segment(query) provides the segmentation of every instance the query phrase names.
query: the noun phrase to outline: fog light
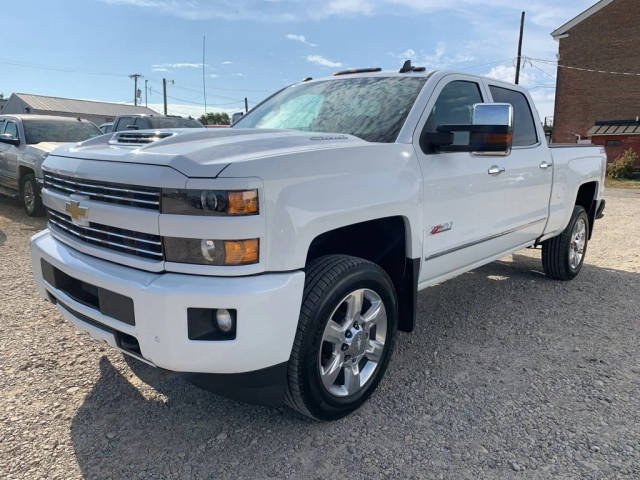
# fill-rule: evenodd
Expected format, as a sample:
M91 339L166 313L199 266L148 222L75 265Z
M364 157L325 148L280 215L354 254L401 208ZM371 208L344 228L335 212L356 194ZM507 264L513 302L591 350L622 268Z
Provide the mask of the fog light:
M216 313L216 319L218 327L221 331L226 333L230 332L233 327L233 321L232 317L230 313L227 309L218 309Z

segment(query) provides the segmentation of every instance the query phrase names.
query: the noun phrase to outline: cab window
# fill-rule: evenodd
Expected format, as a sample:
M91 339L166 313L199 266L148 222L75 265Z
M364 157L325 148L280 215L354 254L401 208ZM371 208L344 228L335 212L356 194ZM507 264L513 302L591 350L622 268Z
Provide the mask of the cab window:
M121 117L118 121L118 122L115 129L114 127L114 131L118 131L127 130L128 125L133 125L134 121L134 117Z
M538 143L538 138L533 114L526 96L521 92L495 86L490 86L490 90L494 102L501 103L510 103L513 107L514 122L513 129L513 146L530 146Z
M453 81L444 87L432 109L424 128L428 132L435 132L438 126L445 125L472 125L473 105L483 102L482 95L478 83L467 81Z

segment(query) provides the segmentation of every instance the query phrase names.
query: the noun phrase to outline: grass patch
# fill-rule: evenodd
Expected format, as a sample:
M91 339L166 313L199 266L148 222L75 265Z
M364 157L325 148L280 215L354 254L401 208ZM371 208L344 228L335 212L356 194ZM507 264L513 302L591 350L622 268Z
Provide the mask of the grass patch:
M605 182L605 187L615 188L640 189L640 179L617 179L607 178Z

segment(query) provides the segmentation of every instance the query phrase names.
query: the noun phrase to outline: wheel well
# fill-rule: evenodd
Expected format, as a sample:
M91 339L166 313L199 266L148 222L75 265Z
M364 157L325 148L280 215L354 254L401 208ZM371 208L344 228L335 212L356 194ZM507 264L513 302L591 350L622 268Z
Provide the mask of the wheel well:
M596 207L596 203L595 201L597 189L597 182L589 182L581 185L578 191L576 201L576 206L580 205L584 208L588 215L589 221L589 239L591 238L595 221Z
M26 174L30 173L34 173L33 169L23 166L19 166L18 176L19 182Z
M399 329L403 331L411 331L414 325L415 311L415 299L417 292L417 269L419 269L419 258L417 263L408 257L407 229L404 218L399 216L379 219L346 226L323 233L314 239L309 248L306 264L319 257L330 254L343 254L363 258L377 264L387 272L395 287L398 298L399 310Z

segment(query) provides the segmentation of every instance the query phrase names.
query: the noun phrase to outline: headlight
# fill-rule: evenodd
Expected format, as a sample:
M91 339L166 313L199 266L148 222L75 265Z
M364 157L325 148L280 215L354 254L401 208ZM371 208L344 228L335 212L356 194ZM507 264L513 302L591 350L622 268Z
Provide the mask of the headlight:
M256 264L259 260L259 239L235 240L193 239L170 237L164 237L165 259L169 262L223 266Z
M164 189L162 193L162 213L168 214L218 216L231 215L229 216L255 215L259 213L258 196L258 190L240 190L236 191L184 189Z

